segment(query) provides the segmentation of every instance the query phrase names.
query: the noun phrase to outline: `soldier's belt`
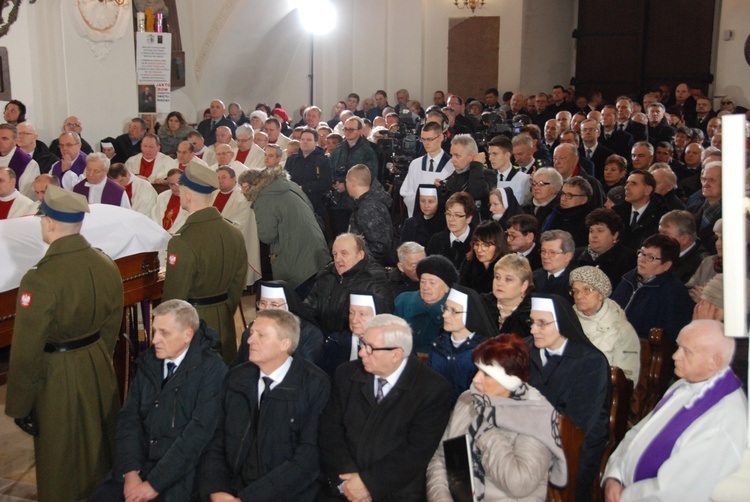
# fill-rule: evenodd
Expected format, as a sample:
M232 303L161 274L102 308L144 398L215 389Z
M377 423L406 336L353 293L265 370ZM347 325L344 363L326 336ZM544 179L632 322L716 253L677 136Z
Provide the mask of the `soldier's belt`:
M64 352L85 347L94 343L100 339L100 333L98 332L82 339L81 339L68 342L58 343L47 342L44 347L44 352L49 353L60 352Z
M204 306L216 304L224 302L228 299L228 295L225 293L216 296L197 299L189 299L186 301L195 307L200 306Z

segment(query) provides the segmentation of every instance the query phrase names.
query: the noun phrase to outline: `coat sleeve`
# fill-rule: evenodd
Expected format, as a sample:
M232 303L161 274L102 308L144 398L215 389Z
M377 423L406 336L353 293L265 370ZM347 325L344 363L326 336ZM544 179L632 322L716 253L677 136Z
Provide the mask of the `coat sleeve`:
M204 360L204 371L201 376L201 387L198 393L195 406L190 420L180 436L153 468L148 475L147 479L156 492L161 492L173 484L197 466L200 456L211 439L216 427L219 417L218 409L220 402L222 382L227 371L225 364L219 357L214 357L210 365Z
M188 300L189 289L195 273L196 259L194 252L178 236L174 236L169 242L167 250L167 265L166 276L164 284L162 301L177 299Z
M550 450L536 439L530 436L514 434L498 428L494 428L481 435L477 441L477 446L482 453L482 462L486 475L490 478L505 492L515 499L529 496L546 480L552 457Z
M344 364L339 366L335 373L334 384L330 398L320 418L319 431L319 446L322 474L333 481L338 481L338 474L358 472L358 468L353 453L349 448L346 439L346 430L344 422L344 405L342 397L342 386L347 387L352 384L349 380L350 374L350 365Z
M300 487L314 484L320 471L320 466L318 448L318 429L319 417L328 400L330 393L330 383L327 377L321 372L317 371L306 379L305 391L309 394L301 398L307 402L308 410L305 422L300 431L293 456L256 481L245 487L238 495L242 502L275 502L281 500L292 500L295 494L299 492Z
M146 453L144 447L146 440L144 439L145 431L139 412L143 396L143 388L146 378L142 371L138 371L123 406L118 415L116 434L116 447L113 472L115 479L120 480L127 472L143 470L146 458Z
M253 208L255 212L258 235L259 240L264 243L270 245L278 242L279 238L278 228L279 224L279 220L271 208L266 200L261 195L253 204ZM276 204L281 204L281 201L277 201Z
M215 406L218 416L217 423L212 437L200 459L198 474L198 490L201 496L201 500L208 500L211 493L226 492L230 494L232 473L225 456L226 449L224 444L225 432L224 428L227 412L226 401L228 381L232 373L227 373L224 377L220 400Z
M44 376L43 351L49 329L56 322L54 309L57 302L54 288L38 277L36 270L32 269L24 277L19 287L13 341L11 348L5 413L9 416L15 418L27 417L32 412L36 399L44 383Z

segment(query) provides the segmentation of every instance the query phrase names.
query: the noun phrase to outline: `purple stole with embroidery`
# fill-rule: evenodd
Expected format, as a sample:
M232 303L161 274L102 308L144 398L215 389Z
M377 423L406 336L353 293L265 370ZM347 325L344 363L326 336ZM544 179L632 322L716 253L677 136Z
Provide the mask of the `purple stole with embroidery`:
M652 440L641 456L637 464L634 476L634 482L656 477L661 466L670 456L676 442L683 432L696 420L725 397L741 387L741 382L730 369L727 369L702 396L696 399L690 408L684 406L675 414ZM670 399L679 386L663 398L654 410L652 416Z
M103 204L107 204L116 206L120 206L122 202L122 195L124 191L124 188L115 182L108 178L107 179L102 193L101 202ZM86 185L86 180L83 180L74 186L73 191L82 195L83 195L88 199L90 187Z
M16 147L15 152L10 161L8 167L12 168L16 175L16 189L19 189L19 181L25 170L32 159L32 157L24 152L20 148Z
M86 159L87 155L82 151L80 151L78 157L72 162L71 166L70 171L74 172L76 175L80 175L84 172L86 164ZM50 174L57 177L62 184L63 171L62 173L61 161L57 161L53 166L50 172Z

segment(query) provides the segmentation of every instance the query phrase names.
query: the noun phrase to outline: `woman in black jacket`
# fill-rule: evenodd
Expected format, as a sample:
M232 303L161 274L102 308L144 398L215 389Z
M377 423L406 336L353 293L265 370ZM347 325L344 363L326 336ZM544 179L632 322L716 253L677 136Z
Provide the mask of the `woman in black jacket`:
M494 274L494 266L501 257L509 253L510 249L502 226L494 221L484 221L478 225L473 234L471 243L472 247L460 269L460 284L473 289L479 293L487 293L491 291Z

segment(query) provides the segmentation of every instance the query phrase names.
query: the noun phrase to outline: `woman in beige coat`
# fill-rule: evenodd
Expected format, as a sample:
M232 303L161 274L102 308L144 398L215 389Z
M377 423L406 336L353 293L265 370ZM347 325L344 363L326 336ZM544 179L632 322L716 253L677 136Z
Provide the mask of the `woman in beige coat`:
M574 310L586 335L594 346L604 354L612 367L619 367L634 386L638 384L640 368L640 341L635 330L618 304L609 298L612 291L611 283L603 271L597 267L585 266L574 269L570 274L569 280L571 287L570 293L575 301Z
M530 376L529 348L518 335L502 335L482 343L473 351L473 360L479 369L470 388L460 396L442 440L469 434L474 470L474 489L476 500L499 501L543 501L546 495L548 478L555 485L564 486L567 479L567 469L563 453L556 439L557 431L553 432L552 424L557 424L557 414L547 400L535 389L526 384ZM433 456L427 470L427 500L452 502L442 444Z

